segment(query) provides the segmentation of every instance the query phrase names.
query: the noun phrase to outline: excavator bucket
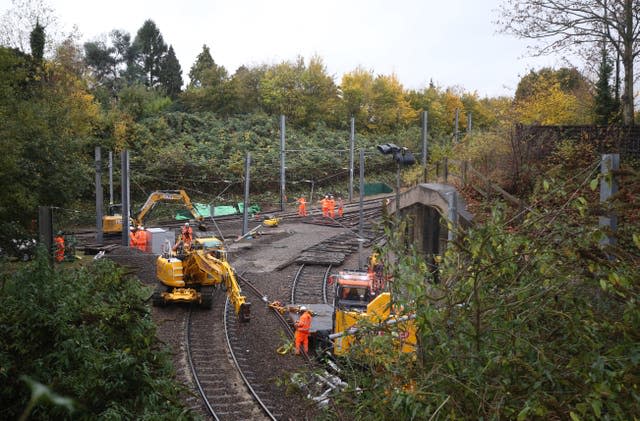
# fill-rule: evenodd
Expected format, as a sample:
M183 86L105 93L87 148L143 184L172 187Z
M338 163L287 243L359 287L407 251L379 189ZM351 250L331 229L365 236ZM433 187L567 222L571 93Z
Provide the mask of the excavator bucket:
M249 303L244 303L240 305L240 310L238 314L240 322L246 322L250 321L250 308L251 304Z

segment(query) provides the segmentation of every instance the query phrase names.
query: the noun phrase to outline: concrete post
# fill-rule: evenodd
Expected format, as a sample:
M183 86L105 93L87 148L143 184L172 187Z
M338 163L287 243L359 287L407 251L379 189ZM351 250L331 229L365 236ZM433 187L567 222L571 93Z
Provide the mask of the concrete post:
M281 133L280 142L280 153L281 157L280 170L280 210L284 212L286 203L285 194L285 141L286 133L285 120L285 116L281 114L280 119L280 129Z
M121 153L121 187L122 209L122 233L121 244L124 246L129 247L129 225L130 221L129 186L129 173L128 169L129 165L129 156L127 150L123 150Z
M401 216L400 213L400 200L401 178L401 163L399 162L397 163L396 182L395 207L396 213L396 216L399 220Z
M448 241L453 241L456 237L456 233L458 222L458 200L457 191L453 190L454 191L447 192L446 195L449 210L447 215L449 223L448 236Z
M244 195L243 218L243 222L242 235L245 235L248 231L248 213L249 201L250 179L250 174L251 156L250 152L247 152L245 164L245 182Z
M614 176L611 172L619 169L620 161L619 154L603 154L601 160L601 176L602 174L600 185L600 202L603 203L605 202L618 191L618 186ZM599 227L607 227L613 234L617 229L617 215L612 213L608 215L599 217ZM612 245L616 243L615 237L607 235L605 238L601 240L601 245Z
M445 185L448 181L448 158L446 157L444 157L443 162L444 181Z
M101 149L98 145L95 148L95 172L96 204L96 240L98 244L103 244L103 226L102 222L103 212L103 191L101 177L102 174Z
M359 271L364 269L363 245L364 237L364 216L363 211L364 193L364 189L365 181L364 183L365 161L365 150L360 148L360 155L359 159L360 165L359 192L359 236L358 241Z
M470 134L472 130L472 112L469 111L467 115L467 134Z
M349 172L349 195L348 199L350 203L353 201L353 194L354 172L354 162L355 156L354 158L355 142L355 118L351 116L350 133L350 142L349 149L350 153Z
M423 172L424 182L427 182L428 174L427 164L428 154L428 112L423 110L422 119L422 156Z
M458 143L459 139L459 110L460 109L456 108L455 113L455 120L454 131L455 129L454 135L455 143Z
M38 226L39 242L47 249L47 259L49 264L53 265L53 212L51 207L47 206L38 206Z
M113 203L114 198L113 185L113 152L109 150L109 203L111 206L114 202Z

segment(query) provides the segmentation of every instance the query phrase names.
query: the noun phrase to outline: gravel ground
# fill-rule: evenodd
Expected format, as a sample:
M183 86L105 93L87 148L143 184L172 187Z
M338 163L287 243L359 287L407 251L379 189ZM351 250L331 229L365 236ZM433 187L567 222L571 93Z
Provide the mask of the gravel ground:
M297 266L290 266L278 271L278 266L295 258L300 251L344 231L344 229L286 221L276 228L264 228L264 234L229 245L230 261L236 270L251 282L272 301L277 300L287 302L290 295L290 287ZM247 290L248 299L252 304L251 321L243 326L246 353L245 357L254 363L261 379L267 384L267 394L285 420L309 420L317 418L318 413L314 404L302 397L282 380L287 379L290 373L304 367L303 360L291 354L282 356L275 350L285 342L285 334L266 305ZM184 336L187 307L178 305L171 305L163 308L152 308L152 315L158 326L158 339L172 350L177 379L190 386L191 381L184 350ZM106 256L127 268L145 284L156 287L155 269L156 256L120 247ZM220 223L220 228L226 240L237 237L242 227L238 222ZM344 266L351 268L358 267L357 254L349 257ZM187 397L187 404L200 411L196 397Z

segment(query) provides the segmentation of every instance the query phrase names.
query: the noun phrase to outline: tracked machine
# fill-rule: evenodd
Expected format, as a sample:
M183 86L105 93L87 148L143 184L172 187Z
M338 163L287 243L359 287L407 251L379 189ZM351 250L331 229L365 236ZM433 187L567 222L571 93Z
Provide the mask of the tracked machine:
M192 203L187 193L183 190L159 190L151 193L144 204L135 216L131 218L130 225L135 226L139 226L144 225L144 220L155 206L159 202L177 203L181 203L187 208L198 223L201 230L207 230L203 223L204 218L198 212ZM122 232L122 206L119 204L109 205L108 215L103 216L103 234L118 234Z
M225 290L240 320L245 322L250 320L250 303L246 302L236 278L235 273L227 259L227 252L221 240L215 237L195 238L190 249L173 250L169 247L158 257L156 265L157 276L160 284L154 293L152 298L154 306L162 306L175 302L186 302L199 304L203 308L211 308L215 288L219 287Z

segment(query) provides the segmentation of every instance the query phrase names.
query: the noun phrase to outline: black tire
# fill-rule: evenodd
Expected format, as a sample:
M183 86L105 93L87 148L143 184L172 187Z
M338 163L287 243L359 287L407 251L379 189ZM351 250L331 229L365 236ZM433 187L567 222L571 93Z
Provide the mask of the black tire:
M241 304L240 310L238 315L239 319L239 321L244 323L250 321L250 308L251 304L249 303L243 303L245 304Z
M152 305L158 307L163 307L167 304L162 296L162 294L164 288L160 287L157 287L152 296Z
M212 307L214 288L211 286L204 286L200 288L201 298L201 302L200 304L201 308L206 309L211 309Z

